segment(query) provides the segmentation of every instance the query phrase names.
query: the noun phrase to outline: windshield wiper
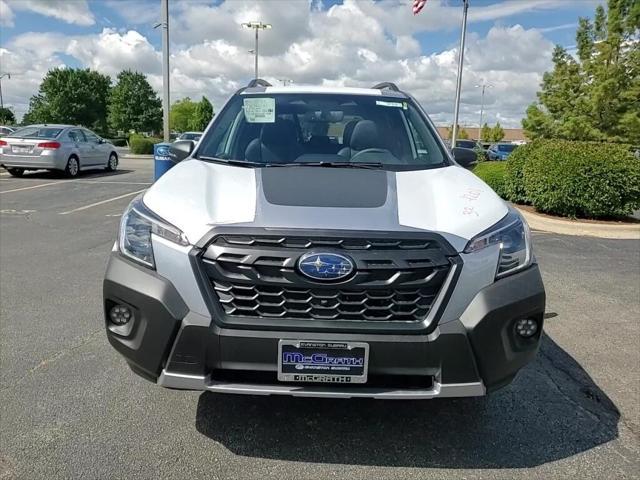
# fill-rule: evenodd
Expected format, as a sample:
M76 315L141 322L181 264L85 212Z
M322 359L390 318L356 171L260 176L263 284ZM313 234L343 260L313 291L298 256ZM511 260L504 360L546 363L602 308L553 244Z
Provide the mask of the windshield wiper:
M227 164L235 166L248 167L264 167L268 165L260 162L255 162L244 160L237 160L221 157L198 156L197 159L205 160L223 164Z
M316 167L339 168L350 168L373 169L383 169L384 164L377 162L361 162L357 163L345 162L341 162L321 161L319 162L301 162L279 163L270 163L265 165L268 167L276 167L309 166Z

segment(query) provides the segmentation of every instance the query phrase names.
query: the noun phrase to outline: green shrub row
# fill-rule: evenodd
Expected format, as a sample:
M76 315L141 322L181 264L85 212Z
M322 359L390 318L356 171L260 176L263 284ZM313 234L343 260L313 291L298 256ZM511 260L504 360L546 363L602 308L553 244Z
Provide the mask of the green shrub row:
M640 207L640 161L636 159L628 145L558 140L538 140L514 150L506 162L487 162L478 164L474 172L504 198L515 203L531 204L539 211L562 216L588 218L603 218L627 216Z
M106 140L114 145L114 146L123 147L127 146L128 139L123 137L116 137L118 138L114 138L106 139Z
M473 172L492 188L497 194L504 198L506 197L505 185L506 175L505 175L507 163L505 162L491 161L484 161L476 165Z
M150 137L146 137L139 135L131 135L129 139L129 146L131 153L136 154L153 154L154 145L163 141L163 139L159 138Z

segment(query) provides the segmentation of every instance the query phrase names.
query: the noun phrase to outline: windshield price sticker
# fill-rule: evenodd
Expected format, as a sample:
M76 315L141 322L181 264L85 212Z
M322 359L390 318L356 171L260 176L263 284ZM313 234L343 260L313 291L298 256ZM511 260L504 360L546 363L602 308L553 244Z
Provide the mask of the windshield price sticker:
M393 102L387 101L377 100L375 105L382 106L398 108L403 108L403 103L401 102Z
M244 98L243 103L244 114L248 123L275 123L275 98Z

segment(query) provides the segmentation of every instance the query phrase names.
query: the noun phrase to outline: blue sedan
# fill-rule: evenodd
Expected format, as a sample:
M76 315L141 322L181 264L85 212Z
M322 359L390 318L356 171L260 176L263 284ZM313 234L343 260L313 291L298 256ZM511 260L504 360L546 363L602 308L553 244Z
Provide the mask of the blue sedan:
M509 155L516 149L517 145L511 144L495 144L491 145L487 151L487 155L489 160L498 161L502 161L506 160Z

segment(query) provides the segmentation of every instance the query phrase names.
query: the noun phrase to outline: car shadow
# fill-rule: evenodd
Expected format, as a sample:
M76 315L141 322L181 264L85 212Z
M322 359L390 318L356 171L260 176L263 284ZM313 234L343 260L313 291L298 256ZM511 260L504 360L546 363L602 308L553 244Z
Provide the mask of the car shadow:
M619 410L573 358L548 337L544 337L539 354L533 363L521 371L514 383L487 397L472 399L440 399L425 401L344 400L226 395L205 392L199 398L196 416L196 428L202 434L240 456L291 461L357 465L452 468L526 468L569 457L608 442L618 436Z
M117 176L133 172L133 170L120 169L109 172L102 169L97 169L95 170L87 170L81 171L77 177L73 178L69 178L61 171L39 170L25 172L22 176L17 178L26 179L36 179L40 180L47 179L60 179L64 180L101 178L108 177Z

